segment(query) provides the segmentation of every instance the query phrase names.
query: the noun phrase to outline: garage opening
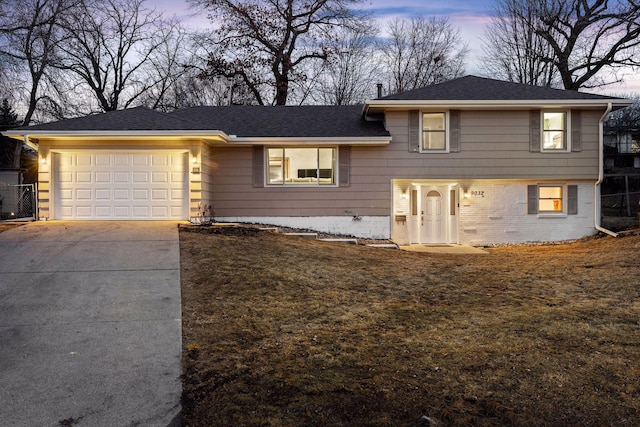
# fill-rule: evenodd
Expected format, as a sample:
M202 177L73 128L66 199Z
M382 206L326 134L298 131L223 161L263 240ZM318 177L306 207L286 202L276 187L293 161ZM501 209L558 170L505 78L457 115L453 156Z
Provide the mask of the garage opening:
M146 151L142 152L67 152L53 153L52 177L53 191L51 195L54 207L53 218L58 219L81 220L181 220L188 219L189 202L188 198L189 190L187 152Z

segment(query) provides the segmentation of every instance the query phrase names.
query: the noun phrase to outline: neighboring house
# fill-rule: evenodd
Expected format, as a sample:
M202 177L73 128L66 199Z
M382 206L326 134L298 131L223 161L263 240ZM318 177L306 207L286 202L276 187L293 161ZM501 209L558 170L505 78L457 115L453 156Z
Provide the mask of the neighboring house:
M640 169L640 129L634 128L623 127L616 125L615 121L607 120L604 126L604 156L605 154L604 163L605 170L616 170L628 168Z
M39 178L40 217L54 219L140 219L185 220L199 215L204 206L214 205L216 220L260 223L297 227L371 238L390 238L399 243L453 243L478 244L569 239L594 234L599 227L599 187L602 171L602 124L607 112L632 104L627 100L468 76L428 87L368 101L362 106L309 106L267 107L255 106L197 107L166 114L141 107L19 129L6 133L38 148L41 160Z

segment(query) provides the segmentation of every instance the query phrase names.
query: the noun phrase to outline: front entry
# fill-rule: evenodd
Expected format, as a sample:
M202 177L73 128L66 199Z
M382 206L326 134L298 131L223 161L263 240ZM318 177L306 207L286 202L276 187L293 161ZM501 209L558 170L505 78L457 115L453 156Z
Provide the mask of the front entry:
M441 243L446 243L446 238L443 203L443 196L439 190L431 189L423 192L421 217L422 231L422 236L421 241L426 244Z

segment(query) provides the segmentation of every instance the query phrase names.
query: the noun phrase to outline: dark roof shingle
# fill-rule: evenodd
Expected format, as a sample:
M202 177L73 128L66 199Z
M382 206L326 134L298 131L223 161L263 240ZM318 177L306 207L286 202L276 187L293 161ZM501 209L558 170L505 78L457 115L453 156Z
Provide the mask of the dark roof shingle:
M469 75L441 83L380 98L382 100L411 100L460 101L487 101L491 100L500 101L535 100L599 100L616 99L610 97L582 92L529 85Z
M16 130L43 131L69 131L73 132L92 131L160 131L166 130L203 131L222 131L229 135L242 137L386 137L390 134L385 130L381 122L366 121L362 115L362 105L354 106L236 106L214 107L196 107L164 113L143 107L139 107L21 128Z
M137 107L129 109L120 110L69 119L43 124L20 128L18 130L28 129L33 130L58 131L133 131L156 130L184 130L194 126L194 124L182 119L176 117L172 117L165 113L149 109L145 107Z
M172 112L169 116L190 120L198 124L198 129L219 129L230 135L235 135L239 137L372 137L389 135L380 122L374 122L366 121L362 116L362 106L357 104L352 106L240 106L218 107L194 107Z

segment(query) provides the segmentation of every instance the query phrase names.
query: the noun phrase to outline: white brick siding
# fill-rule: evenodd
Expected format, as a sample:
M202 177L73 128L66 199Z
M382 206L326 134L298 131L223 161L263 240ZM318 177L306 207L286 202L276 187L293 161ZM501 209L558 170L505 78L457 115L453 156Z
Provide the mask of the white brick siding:
M544 182L545 184L578 185L578 215L527 214L527 185L541 183L536 181L510 183L483 181L469 184L467 191L477 193L469 199L460 202L459 228L459 243L464 244L478 245L492 243L517 243L535 241L567 240L595 234L594 219L594 184L589 182ZM478 192L484 196L477 195Z

